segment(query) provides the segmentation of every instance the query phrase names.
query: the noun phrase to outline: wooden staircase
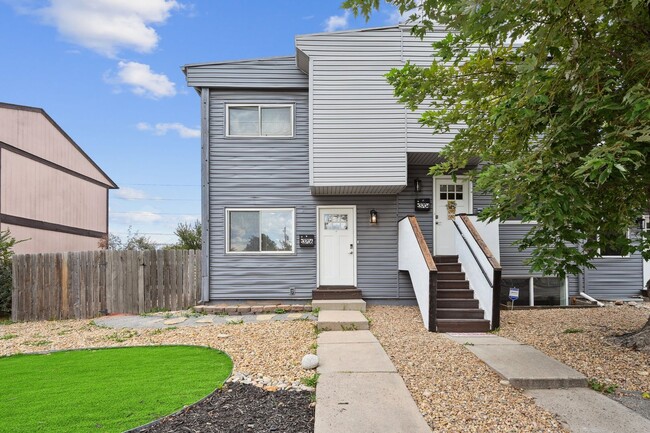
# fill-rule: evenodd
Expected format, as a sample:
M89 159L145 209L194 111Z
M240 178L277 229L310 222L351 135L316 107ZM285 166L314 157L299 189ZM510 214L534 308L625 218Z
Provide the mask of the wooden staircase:
M478 300L474 298L474 292L470 287L456 255L442 255L433 257L437 270L437 296L436 323L438 332L488 332L490 328L490 322L484 318L484 312L479 306Z

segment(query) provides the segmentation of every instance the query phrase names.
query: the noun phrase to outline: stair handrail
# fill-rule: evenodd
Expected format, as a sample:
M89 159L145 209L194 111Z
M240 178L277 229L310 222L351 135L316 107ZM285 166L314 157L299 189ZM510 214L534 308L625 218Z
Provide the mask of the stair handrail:
M459 226L456 219L453 220L454 225L462 239L463 239L486 280L492 289L492 312L491 329L497 329L500 325L500 304L502 267L481 236L467 214L462 213L457 215L469 232L481 251L483 253L491 267L492 281L488 275L488 272L481 264L476 255Z
M427 316L428 322L427 330L436 332L436 319L437 297L437 268L416 217L413 215L408 215L398 221L398 228L404 219L407 219L408 221L428 270L428 301L426 304L428 308ZM416 299L418 295L416 290ZM401 270L407 270L401 268Z

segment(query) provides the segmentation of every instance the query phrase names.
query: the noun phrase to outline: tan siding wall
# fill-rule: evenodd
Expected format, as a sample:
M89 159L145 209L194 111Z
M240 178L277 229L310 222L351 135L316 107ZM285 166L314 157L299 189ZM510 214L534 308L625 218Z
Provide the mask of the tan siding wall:
M11 152L2 149L0 181L0 208L5 214L85 229L106 232L106 189L104 188Z
M0 141L45 159L79 173L104 183L110 183L70 142L42 113L17 109L12 109L0 107Z
M19 240L26 239L30 240L17 244L14 248L15 254L41 253L83 251L98 250L98 243L99 239L95 238L30 228L23 227L15 225L0 224L0 230L4 230L9 229L13 237Z

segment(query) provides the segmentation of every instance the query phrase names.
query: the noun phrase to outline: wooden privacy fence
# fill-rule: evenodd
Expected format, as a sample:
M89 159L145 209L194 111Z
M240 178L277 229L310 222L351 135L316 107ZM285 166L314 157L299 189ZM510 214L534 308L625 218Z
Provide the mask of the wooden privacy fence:
M147 312L166 309L173 310L187 308L196 304L200 298L201 276L201 255L199 250L118 251L100 251L15 255L13 261L12 320L17 321L90 318L105 314L116 313L141 314Z

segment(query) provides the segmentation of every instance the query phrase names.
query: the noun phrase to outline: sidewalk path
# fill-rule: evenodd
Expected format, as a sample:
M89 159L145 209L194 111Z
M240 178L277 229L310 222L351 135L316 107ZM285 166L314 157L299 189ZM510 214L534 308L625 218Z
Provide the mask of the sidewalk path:
M205 315L198 314L176 315L166 315L163 313L158 313L151 315L115 315L105 316L94 319L95 324L112 328L131 328L135 329L154 328L186 327L191 326L204 326L212 324L218 325L232 323L252 323L270 321L284 321L301 320L316 321L317 317L310 312L303 313L263 314L237 315L235 316L209 314Z
M584 375L531 347L505 338L489 334L472 335L468 334L448 334L449 338L465 346L480 359L512 385L524 389L525 394L535 399L537 405L557 415L572 432L589 433L627 433L650 432L650 421L619 403L586 387L587 381Z
M318 338L318 353L320 364L318 369L320 376L316 392L317 400L315 422L315 433L338 433L343 432L366 433L376 432L407 433L430 433L431 431L418 409L405 384L390 359L377 340L369 331L331 331L320 334Z

